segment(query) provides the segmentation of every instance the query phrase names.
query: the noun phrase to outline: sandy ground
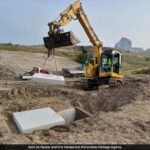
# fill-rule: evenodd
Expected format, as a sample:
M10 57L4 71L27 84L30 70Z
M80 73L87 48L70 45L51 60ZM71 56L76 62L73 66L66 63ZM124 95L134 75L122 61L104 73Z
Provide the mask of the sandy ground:
M85 91L72 86L59 87L57 86L54 87L45 85L36 84L29 81L18 81L14 80L15 75L21 71L32 68L34 66L41 65L44 60L40 59L43 55L39 54L16 52L0 51L0 69L1 67L0 76L0 139L0 143L36 143L40 144L42 143L55 144L68 143L75 144L79 143L88 144L92 143L99 144L146 144L150 144L150 76L143 75L126 77L124 86L117 88L102 87L97 91ZM19 133L13 121L12 116L13 112L33 109L46 107L50 107L57 111L63 110L74 106L78 106L93 114L91 117L76 121L64 126L55 127L48 130L42 130L36 131L32 134L23 135ZM57 63L62 64L58 67L71 67L79 64L65 58L57 57ZM6 76L11 77L7 80ZM52 70L55 69L51 67Z
M19 73L23 71L30 70L28 71L32 70L33 67L40 67L42 68L43 66L47 55L45 54L35 53L31 53L11 51L2 51L1 49L0 54L0 65L2 65L7 68L16 73ZM64 67L76 67L80 66L79 64L69 59L61 57L55 56L56 60L57 70L59 71ZM46 68L50 71L56 71L55 63L54 59L48 59L46 63L45 68Z

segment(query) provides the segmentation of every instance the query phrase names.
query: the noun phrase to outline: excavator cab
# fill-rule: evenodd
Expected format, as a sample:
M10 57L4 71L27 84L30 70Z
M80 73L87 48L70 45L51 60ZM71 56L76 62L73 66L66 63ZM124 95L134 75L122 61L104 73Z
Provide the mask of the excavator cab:
M120 52L117 50L109 48L109 49L103 48L105 49L102 54L101 57L101 62L99 76L102 77L110 77L122 79L124 77L121 74L120 67L121 69L122 61L122 56L121 52Z

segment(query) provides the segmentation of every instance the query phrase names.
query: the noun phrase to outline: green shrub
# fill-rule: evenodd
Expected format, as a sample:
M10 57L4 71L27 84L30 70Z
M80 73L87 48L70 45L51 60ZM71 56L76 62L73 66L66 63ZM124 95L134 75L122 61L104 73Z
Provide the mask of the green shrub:
M150 57L145 57L146 62L147 61L150 61Z
M85 64L86 58L87 57L86 54L85 54L82 52L81 52L77 54L75 60L76 61L82 64ZM89 63L92 57L92 53L88 52L88 61Z

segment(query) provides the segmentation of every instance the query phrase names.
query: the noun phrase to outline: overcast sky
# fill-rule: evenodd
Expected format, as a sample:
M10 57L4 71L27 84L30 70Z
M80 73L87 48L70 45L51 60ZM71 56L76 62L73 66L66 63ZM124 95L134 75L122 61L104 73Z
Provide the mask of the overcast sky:
M104 43L104 46L113 46L119 41L121 37L126 37L132 40L133 46L146 48L150 47L150 0L82 0L83 7L93 27L101 41ZM43 44L43 36L47 36L48 28L47 23L53 21L58 15L62 11L70 4L76 0L0 0L0 43L9 42L20 44L30 45L39 44ZM75 34L79 38L83 45L90 44L88 39L78 21L73 21L65 27L65 31L72 30Z

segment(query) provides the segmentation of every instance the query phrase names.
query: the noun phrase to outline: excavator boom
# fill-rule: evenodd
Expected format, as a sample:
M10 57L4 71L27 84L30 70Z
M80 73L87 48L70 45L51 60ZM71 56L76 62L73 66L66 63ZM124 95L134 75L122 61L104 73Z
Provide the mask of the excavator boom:
M78 0L73 4L71 5L63 11L60 15L60 19L57 21L50 22L48 25L49 27L49 33L48 31L49 37L44 39L45 45L48 49L56 48L64 46L74 45L78 43L79 43L79 41L72 32L63 33L61 29L60 28L66 25L72 21L77 19L80 23L88 37L94 48L94 50L96 58L94 62L95 65L99 65L100 63L100 56L102 52L102 43L99 39L92 27L89 20L82 7L80 0ZM76 18L76 19L74 18L75 16Z

